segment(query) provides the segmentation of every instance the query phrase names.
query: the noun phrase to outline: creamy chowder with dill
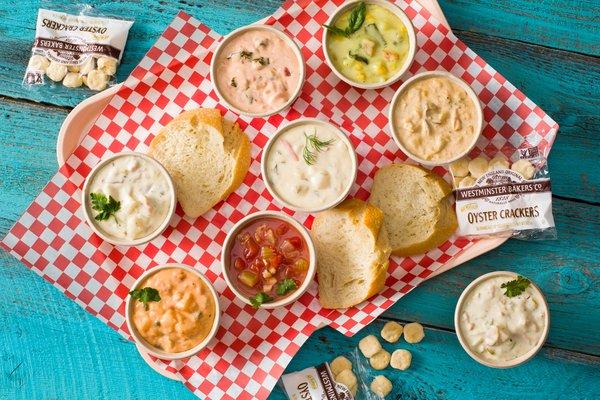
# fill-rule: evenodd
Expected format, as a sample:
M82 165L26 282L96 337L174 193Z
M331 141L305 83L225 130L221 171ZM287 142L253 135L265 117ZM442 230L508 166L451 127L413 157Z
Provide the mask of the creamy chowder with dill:
M328 208L334 205L345 197L354 181L356 170L356 161L353 148L346 136L332 125L315 120L304 120L286 127L275 136L265 150L263 158L263 172L268 187L272 194L293 207L307 211L312 211Z

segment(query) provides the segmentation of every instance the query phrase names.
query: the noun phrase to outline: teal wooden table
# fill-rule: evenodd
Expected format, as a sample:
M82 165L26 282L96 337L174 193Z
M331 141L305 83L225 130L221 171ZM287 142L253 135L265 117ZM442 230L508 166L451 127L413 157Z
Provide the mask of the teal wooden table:
M395 305L365 331L376 332L388 320L419 321L426 325L426 339L413 348L413 366L407 372L387 372L396 387L392 398L425 399L515 398L572 399L600 398L600 171L600 4L597 0L561 1L555 0L440 0L440 4L456 34L553 117L562 126L550 157L555 217L559 240L539 243L512 241L489 253L423 284ZM132 345L7 254L0 251L0 399L195 399L181 384L156 375L141 359ZM24 90L20 84L34 34L37 2L19 1L0 1L0 137L0 236L4 235L56 170L55 146L56 134L67 112L90 93L75 91L62 95ZM453 331L453 310L460 292L474 277L498 269L512 270L532 278L547 295L553 321L546 346L534 360L511 370L493 370L476 364L462 350ZM180 8L223 34L270 14L278 6L279 0L127 1L93 1L98 11L136 19L118 77L123 80ZM312 336L289 365L288 372L304 368L351 349L364 332L350 340L326 327ZM281 391L275 390L272 399L286 398Z

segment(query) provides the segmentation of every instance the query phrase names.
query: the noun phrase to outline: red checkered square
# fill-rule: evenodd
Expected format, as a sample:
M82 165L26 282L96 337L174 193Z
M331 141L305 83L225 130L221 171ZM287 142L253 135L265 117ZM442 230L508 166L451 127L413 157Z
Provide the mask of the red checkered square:
M476 242L457 236L424 255L406 258L392 257L386 287L382 293L357 307L330 312L321 308L316 297L316 283L294 304L278 310L255 310L236 299L223 280L218 259L226 232L244 215L258 210L279 209L265 188L260 176L260 150L279 126L302 116L329 120L346 130L358 153L359 173L351 195L363 199L368 198L373 175L379 167L405 158L388 134L386 110L400 82L380 90L358 90L339 80L325 64L321 45L322 25L341 0L287 1L267 21L300 41L307 66L307 77L302 94L290 110L266 119L240 118L219 105L208 78L211 51L221 37L188 15L180 13L148 52L104 110L82 143L57 173L3 240L2 246L90 312L127 337L124 313L124 300L132 283L147 269L166 262L179 262L191 265L206 274L220 294L223 311L222 323L214 343L199 354L183 362L157 362L163 368L180 375L189 389L201 397L231 399L266 398L289 361L314 330L328 323L348 336L356 333L420 283L448 265ZM251 170L239 190L202 217L192 221L184 217L180 208L162 236L143 246L125 248L109 245L93 234L80 217L81 186L93 166L104 156L127 149L145 152L155 133L183 110L200 106L221 108L228 119L237 119L253 142ZM483 104L486 123L484 134L472 154L501 151L509 156L525 143L537 145L547 156L559 127L555 122L436 20L415 1L395 1L412 20L417 32L418 50L407 77L424 70L447 69L470 83ZM284 210L309 227L312 222L312 216ZM433 172L449 177L445 168L437 167Z

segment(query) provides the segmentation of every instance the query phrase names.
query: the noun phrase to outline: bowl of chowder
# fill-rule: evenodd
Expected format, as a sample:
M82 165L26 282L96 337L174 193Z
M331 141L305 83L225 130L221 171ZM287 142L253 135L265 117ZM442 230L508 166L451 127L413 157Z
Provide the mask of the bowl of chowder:
M445 71L432 71L418 74L407 80L402 84L393 97L389 110L389 118L393 138L402 151L413 160L427 166L433 166L447 164L459 159L471 151L480 137L483 125L483 112L478 97L468 84L459 78Z
M355 181L357 173L357 161L354 149L346 134L332 124L317 119L301 118L280 128L267 143L264 149L261 162L262 176L268 191L279 203L292 210L307 212L317 212L334 207L346 198Z
M516 366L529 360L541 349L547 337L550 323L548 305L540 289L526 278L509 271L498 271L483 275L468 285L459 298L455 312L454 320L456 333L463 348L473 359L486 366L497 368L507 368Z
M225 37L216 49L211 60L210 72L214 90L226 106L239 114L255 117L265 117L279 112L290 106L300 94L305 79L305 66L302 54L297 44L288 36L272 26L256 24L236 29Z
M126 320L129 331L135 340L146 352L159 358L171 360L189 357L203 349L215 337L220 321L220 306L217 293L208 279L196 269L180 264L167 264L147 270L134 284L126 300Z
M322 45L326 61L332 70L340 79L353 86L365 89L374 89L384 87L398 80L408 69L412 63L416 52L416 37L412 23L405 13L397 6L385 0L370 0L345 2L333 12L324 27Z
M104 240L115 245L138 245L148 242L162 233L167 227L176 207L176 196L173 182L168 172L159 162L144 154L133 152L121 152L103 160L94 167L87 177L82 190L82 204L86 221L93 231Z

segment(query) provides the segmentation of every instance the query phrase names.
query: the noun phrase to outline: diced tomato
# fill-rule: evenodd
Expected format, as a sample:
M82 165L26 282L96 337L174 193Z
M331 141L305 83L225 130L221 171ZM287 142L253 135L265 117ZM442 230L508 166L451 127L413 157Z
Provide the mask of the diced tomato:
M275 233L272 228L269 227L265 224L258 226L254 234L256 242L261 245L274 246L276 245L276 238Z
M290 239L285 239L281 244L279 249L283 257L287 260L291 260L298 256L300 254L297 248L293 244Z
M301 238L297 236L295 236L288 239L293 246L297 249L300 250L302 247L303 243Z
M235 259L234 265L236 269L241 270L245 268L246 267L246 263L245 262L242 258L239 257Z
M251 263L249 267L250 270L257 273L260 273L264 267L264 264L261 259L257 258L251 262Z
M265 246L261 248L261 257L266 268L270 268L268 267L278 268L279 264L281 263L282 259L281 255L277 253L274 249L270 247Z
M288 225L285 223L281 223L276 229L277 236L278 235L284 235L289 229Z
M246 239L242 242L242 245L244 249L244 256L247 260L257 256L259 251L259 247L253 238L249 235L248 235Z

